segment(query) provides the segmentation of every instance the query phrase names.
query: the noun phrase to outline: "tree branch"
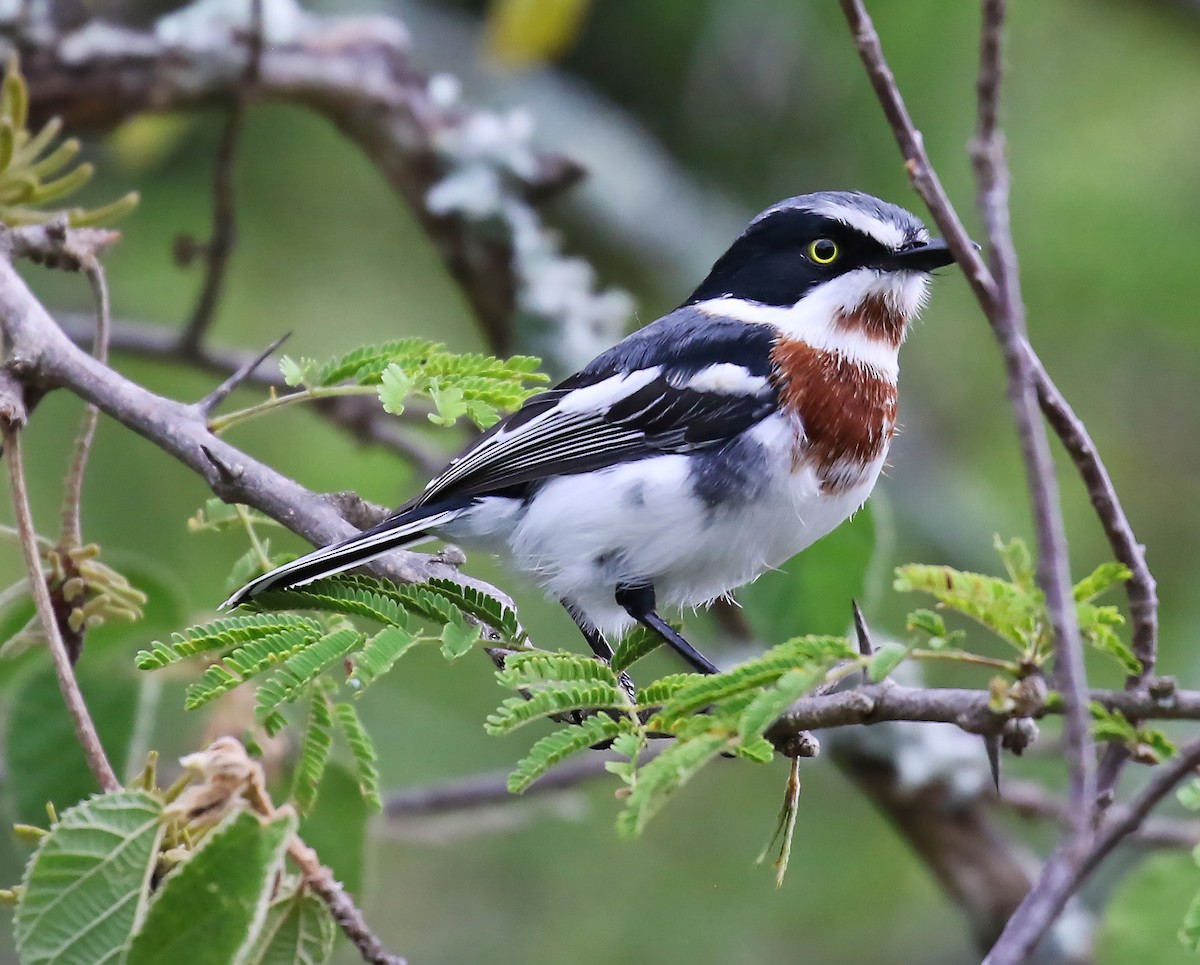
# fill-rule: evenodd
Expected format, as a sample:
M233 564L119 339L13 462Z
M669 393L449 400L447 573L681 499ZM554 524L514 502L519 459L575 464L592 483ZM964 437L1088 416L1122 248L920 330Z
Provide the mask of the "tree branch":
M21 436L25 413L21 386L8 370L0 370L0 428L3 438L16 524L28 574L28 582L52 659L61 692L75 726L75 731L92 773L103 791L116 791L121 785L108 760L78 685L58 624L42 568L35 529L28 499L23 463Z

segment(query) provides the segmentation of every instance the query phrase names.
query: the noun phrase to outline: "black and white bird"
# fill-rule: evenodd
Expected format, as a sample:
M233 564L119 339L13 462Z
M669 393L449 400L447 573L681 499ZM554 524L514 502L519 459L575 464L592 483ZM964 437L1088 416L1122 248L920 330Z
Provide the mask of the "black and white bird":
M717 669L659 616L659 609L701 606L777 567L845 521L866 502L881 472L896 425L898 350L925 300L931 271L954 261L944 242L933 240L920 220L902 208L858 192L821 192L787 199L756 216L683 305L620 342L554 388L533 397L448 464L419 494L374 528L297 559L247 584L225 603L232 607L268 590L297 586L359 565L389 551L435 537L498 551L566 606L599 657L611 656L609 642L637 622L655 630L698 671Z

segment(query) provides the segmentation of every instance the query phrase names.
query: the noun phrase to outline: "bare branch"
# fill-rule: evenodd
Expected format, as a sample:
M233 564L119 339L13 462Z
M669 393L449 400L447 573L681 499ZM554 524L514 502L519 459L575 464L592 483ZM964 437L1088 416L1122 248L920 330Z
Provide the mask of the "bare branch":
M58 624L42 569L36 534L29 504L22 457L21 432L25 417L21 386L8 370L0 370L0 427L3 437L15 518L29 579L29 584L54 665L59 685L90 769L103 791L116 791L121 785L107 758L79 688ZM10 268L5 261L0 260L0 264Z
M197 410L206 417L227 398L231 392L252 377L260 365L271 355L290 337L291 333L287 332L276 339L261 352L246 362L215 389L195 404Z
M87 405L65 484L60 543L65 547L76 546L82 543L81 506L84 475L98 423L99 412L94 405ZM84 269L92 289L96 305L95 336L93 343L93 355L101 364L106 363L111 328L110 301L106 278L102 265L93 256Z

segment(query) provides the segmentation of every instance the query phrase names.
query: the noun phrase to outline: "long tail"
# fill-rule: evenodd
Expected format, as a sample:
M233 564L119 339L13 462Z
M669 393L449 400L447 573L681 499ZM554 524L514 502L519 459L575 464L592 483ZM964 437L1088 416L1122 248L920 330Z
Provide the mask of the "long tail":
M339 542L323 547L279 567L243 586L221 605L222 609L235 607L262 593L299 586L355 567L386 553L421 541L429 537L429 531L459 515L463 507L446 508L424 507L394 516L380 524Z

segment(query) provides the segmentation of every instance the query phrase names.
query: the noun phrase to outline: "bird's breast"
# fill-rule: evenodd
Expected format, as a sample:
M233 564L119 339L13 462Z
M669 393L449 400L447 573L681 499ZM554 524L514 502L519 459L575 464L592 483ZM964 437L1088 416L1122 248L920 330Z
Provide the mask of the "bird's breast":
M873 366L863 364L835 350L815 348L802 340L781 338L771 352L774 382L782 411L791 417L794 428L792 455L793 469L810 468L817 474L823 491L834 495L857 485L886 452L895 429L897 409L896 383Z

